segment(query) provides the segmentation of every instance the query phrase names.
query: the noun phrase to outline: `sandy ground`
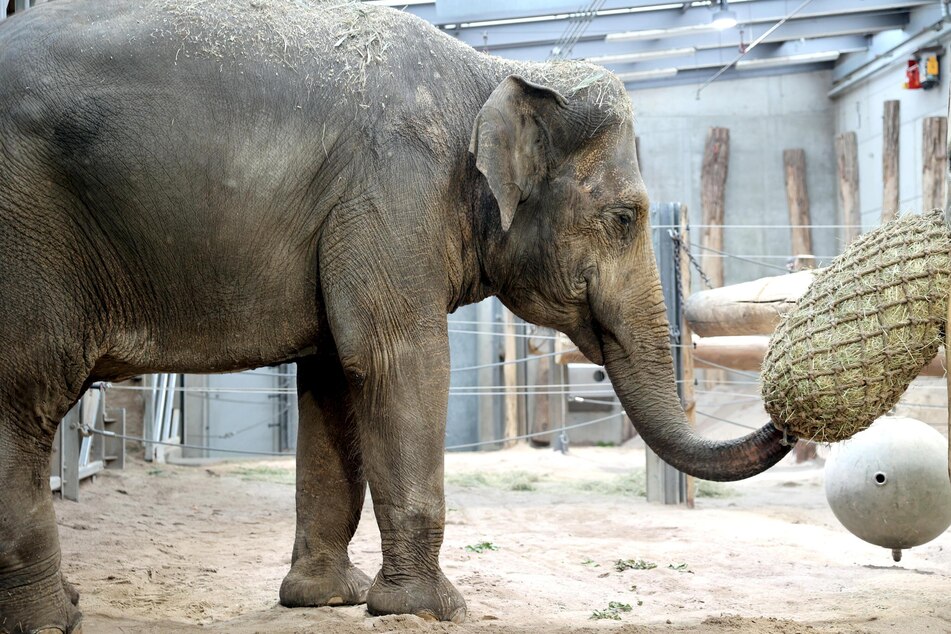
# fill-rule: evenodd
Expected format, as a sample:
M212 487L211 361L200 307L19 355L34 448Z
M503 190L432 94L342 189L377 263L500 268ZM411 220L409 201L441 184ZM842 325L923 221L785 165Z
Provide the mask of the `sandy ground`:
M233 462L201 467L155 466L136 461L124 471L107 472L83 487L81 503L56 501L66 574L81 589L86 633L135 632L401 632L405 631L513 633L544 632L951 632L951 534L907 553L897 566L886 551L858 540L839 525L824 501L821 466L783 464L756 478L712 491L728 497L701 497L695 510L649 504L629 491L638 487L632 472L644 464L639 448L573 448L568 455L523 446L503 452L447 455L447 532L442 554L443 568L468 600L469 618L465 625L429 624L410 616L371 618L362 607L287 610L277 605L277 590L289 566L294 530L293 461ZM372 576L380 564L378 535L369 506L351 548L353 561ZM632 606L617 613L620 620L591 618L594 611L607 609L611 601ZM653 569L616 571L615 562L630 559L656 563ZM484 542L497 549L471 553L465 548Z

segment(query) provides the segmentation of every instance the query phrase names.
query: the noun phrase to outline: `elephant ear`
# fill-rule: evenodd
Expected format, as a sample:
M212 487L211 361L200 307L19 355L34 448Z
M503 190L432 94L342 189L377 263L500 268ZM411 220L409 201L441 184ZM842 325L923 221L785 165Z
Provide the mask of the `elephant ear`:
M529 82L519 76L511 75L502 81L491 94L477 116L472 133L469 150L474 155L477 167L486 178L489 186L499 205L502 228L507 232L519 203L527 200L533 190L549 173L555 159L551 139L551 130L556 121L562 117L568 101L555 90Z

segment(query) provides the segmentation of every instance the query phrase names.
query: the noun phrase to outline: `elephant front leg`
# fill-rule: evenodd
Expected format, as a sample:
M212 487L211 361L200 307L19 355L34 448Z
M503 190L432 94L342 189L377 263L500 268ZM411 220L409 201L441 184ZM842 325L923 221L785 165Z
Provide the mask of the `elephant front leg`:
M365 602L371 579L351 563L347 549L359 522L364 502L366 486L357 431L352 425L347 387L338 360L334 358L308 358L298 363L299 421L297 455L297 527L291 567L280 588L280 603L287 607L312 607L330 605L353 605Z
M374 338L373 345L345 361L359 423L364 462L382 542L382 566L367 595L368 612L375 615L406 613L429 619L462 622L466 615L466 605L462 596L444 575L439 564L439 553L443 540L445 520L443 485L443 456L449 373L447 336L444 317L437 333Z

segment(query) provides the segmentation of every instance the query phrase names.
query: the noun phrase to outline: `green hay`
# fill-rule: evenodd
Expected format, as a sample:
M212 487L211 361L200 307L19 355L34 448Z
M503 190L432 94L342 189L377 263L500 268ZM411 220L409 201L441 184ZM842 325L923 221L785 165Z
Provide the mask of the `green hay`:
M894 406L910 383L936 354L944 336L949 282L951 239L941 209L920 215L905 215L861 237L816 278L793 312L789 313L777 328L762 367L763 399L774 424L802 438L822 442L834 442L847 438L864 429Z
M637 470L609 479L587 480L566 483L567 485L580 491L596 493L604 495L613 495L635 497L642 497L646 495L646 475L644 470Z
M491 473L469 472L447 475L445 480L447 484L464 488L489 488L516 491L535 491L535 485L541 481L541 476L523 471L512 471L505 473Z
M240 477L246 481L258 481L292 485L296 484L296 474L295 470L291 468L285 469L277 467L261 466L253 467L237 467L231 473Z

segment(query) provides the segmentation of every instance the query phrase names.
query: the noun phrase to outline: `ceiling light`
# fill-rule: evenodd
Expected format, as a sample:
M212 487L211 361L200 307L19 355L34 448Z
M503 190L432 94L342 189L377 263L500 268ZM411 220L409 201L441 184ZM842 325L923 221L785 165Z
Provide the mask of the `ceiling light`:
M621 73L617 74L618 79L624 82L642 81L652 79L656 79L672 77L678 75L678 70L676 67L659 69Z
M840 55L840 51L828 51L820 52L799 54L777 57L769 57L758 59L746 59L737 61L735 66L739 69L762 68L789 65L824 62L837 60Z
M736 13L728 8L728 0L720 0L720 6L714 15L711 24L714 29L723 30L735 27L737 23L737 18Z
M696 48L692 47L685 47L683 48L666 49L660 50L636 52L612 55L599 56L586 58L586 61L597 64L613 64L633 62L666 57L681 57L696 54Z

